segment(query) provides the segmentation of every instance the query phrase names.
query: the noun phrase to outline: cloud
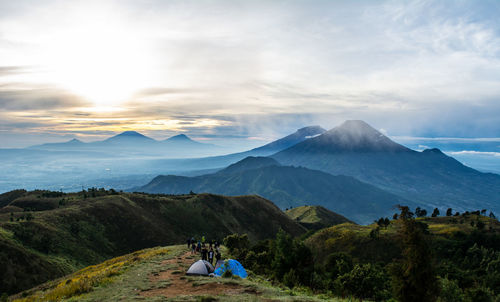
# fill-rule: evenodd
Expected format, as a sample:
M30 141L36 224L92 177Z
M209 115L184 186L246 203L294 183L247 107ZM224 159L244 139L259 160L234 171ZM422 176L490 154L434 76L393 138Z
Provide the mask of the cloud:
M449 154L454 155L480 155L489 156L500 157L500 152L483 152L477 151L465 150L463 151L449 152Z
M10 128L27 129L30 122L41 125L30 130L69 133L110 133L124 129L144 130L159 136L180 131L195 135L211 137L255 136L268 139L279 137L305 125L318 124L330 129L346 119L362 119L394 136L413 136L496 137L500 131L500 24L497 14L500 4L496 1L467 2L417 1L342 1L150 1L146 2L84 1L65 2L45 0L43 6L33 2L0 4L0 77L0 108L9 115ZM70 53L75 49L64 37L86 47L85 38L92 42L93 33L104 31L110 38L96 43L101 47L85 49L92 55ZM121 102L93 101L85 92L89 95L114 95L129 91ZM57 73L58 68L73 75L68 78ZM112 52L117 46L126 45L120 53ZM27 70L19 68L24 64L38 67ZM12 83L29 89L12 89Z
M65 108L80 107L88 105L83 99L68 92L51 88L30 88L26 89L0 89L0 109L8 111L20 111L24 110L28 111L33 110L37 111L42 110L58 109Z

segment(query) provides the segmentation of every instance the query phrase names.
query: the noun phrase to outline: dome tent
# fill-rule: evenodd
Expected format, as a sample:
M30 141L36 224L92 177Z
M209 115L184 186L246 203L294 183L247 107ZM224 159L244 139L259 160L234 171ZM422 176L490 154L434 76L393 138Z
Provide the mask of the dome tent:
M238 276L242 278L246 278L248 276L246 271L242 265L238 261L233 259L229 259L229 260L224 261L224 263L215 270L214 273L217 276L222 276L226 270L230 270L232 274Z
M188 275L196 275L207 276L212 273L214 272L214 267L208 261L202 260L198 260L192 264L186 273Z

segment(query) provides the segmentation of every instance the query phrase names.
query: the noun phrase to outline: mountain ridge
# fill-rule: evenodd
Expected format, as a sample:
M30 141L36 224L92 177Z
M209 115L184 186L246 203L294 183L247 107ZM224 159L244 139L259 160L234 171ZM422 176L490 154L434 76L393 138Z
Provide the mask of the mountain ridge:
M335 176L324 172L301 167L276 165L274 160L268 158L262 165L263 158L249 158L255 166L249 164L248 158L230 166L229 173L224 171L192 177L169 175L159 175L146 185L128 190L133 191L153 193L178 194L193 192L207 192L226 195L240 195L257 194L272 201L282 209L305 205L320 205L359 223L368 223L379 217L392 213L395 205L402 203L412 205L416 204L403 198L349 176L339 175Z
M466 209L472 207L486 207L500 211L500 198L496 192L500 191L500 175L482 173L464 165L435 148L420 152L409 149L396 143L364 122L351 121L334 128L318 136L295 145L270 156L284 165L301 166L321 171L335 175L348 175L410 200L432 207ZM353 139L350 143L346 138Z

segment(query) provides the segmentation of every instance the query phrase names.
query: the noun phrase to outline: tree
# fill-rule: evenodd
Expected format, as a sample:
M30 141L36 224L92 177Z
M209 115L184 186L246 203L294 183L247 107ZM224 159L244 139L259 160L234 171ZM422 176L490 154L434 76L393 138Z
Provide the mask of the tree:
M452 208L448 208L446 212L446 216L452 216Z
M496 219L496 217L492 211L490 211L489 217L493 219Z
M415 211L416 216L419 217L425 217L427 215L427 211L424 209L419 208L421 207L417 207Z
M387 277L385 276L384 271L381 267L369 263L367 264L356 264L350 272L339 277L339 281L343 289L349 294L361 299L385 300L387 295L386 282Z
M33 214L32 213L28 213L26 216L26 220L29 221L33 220L34 218Z
M14 220L14 215L12 211L10 214L10 221L13 222ZM491 214L490 212L490 216L491 218Z
M330 279L334 280L341 275L349 273L353 268L353 262L352 257L348 254L341 252L337 252L329 255L326 260L325 271L330 278Z
M421 217L421 213L422 209L419 207L418 206L415 210L415 214L417 217Z
M247 234L240 235L238 234L231 234L233 235L229 235L223 239L224 244L228 249L230 254L236 258L240 259L244 259L248 251L250 244Z
M400 206L401 213L399 218L402 222L402 226L398 233L404 245L403 256L403 260L398 264L393 265L392 270L393 287L394 295L397 300L406 302L429 301L435 301L439 290L438 284L432 261L431 251L424 231L426 225L418 222L413 219L408 207L404 206Z
M380 231L380 227L378 225L377 227L371 230L369 234L370 238L373 239L377 239L379 236Z
M483 230L485 226L485 224L480 220L479 219L476 223L476 226L479 230Z
M278 280L283 281L284 276L289 272L287 282L291 282L293 276L290 270L294 269L299 282L304 285L309 285L311 282L311 277L314 270L314 264L312 254L308 247L305 246L303 242L293 238L281 229L276 235L276 239L273 243L272 251L273 253L273 258L271 262L271 268L273 271L274 277Z
M396 212L393 216L393 220L397 220L398 219L398 215Z
M438 208L435 208L431 216L432 217L436 217L440 215L440 212Z
M450 280L447 278L441 278L440 280L439 278L440 284L440 295L438 301L441 302L462 302L464 299L463 293L459 286L457 281L455 280Z

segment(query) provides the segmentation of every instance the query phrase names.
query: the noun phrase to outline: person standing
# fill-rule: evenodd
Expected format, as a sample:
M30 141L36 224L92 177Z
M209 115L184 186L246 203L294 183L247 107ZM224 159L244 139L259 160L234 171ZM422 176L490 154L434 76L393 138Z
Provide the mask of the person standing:
M195 241L192 241L191 246L191 254L195 254L196 252L196 246Z
M202 260L203 260L207 261L208 259L208 251L205 244L203 244L201 251Z
M201 252L201 243L199 240L197 244L197 249L196 250L197 252Z
M216 264L220 261L218 260L221 260L221 254L219 250L217 250L215 254L216 260L215 266L216 265L218 265Z
M210 247L210 250L208 252L208 262L213 265L214 253L214 251L212 247Z
M191 238L188 238L187 241L187 248L189 249L191 246Z

